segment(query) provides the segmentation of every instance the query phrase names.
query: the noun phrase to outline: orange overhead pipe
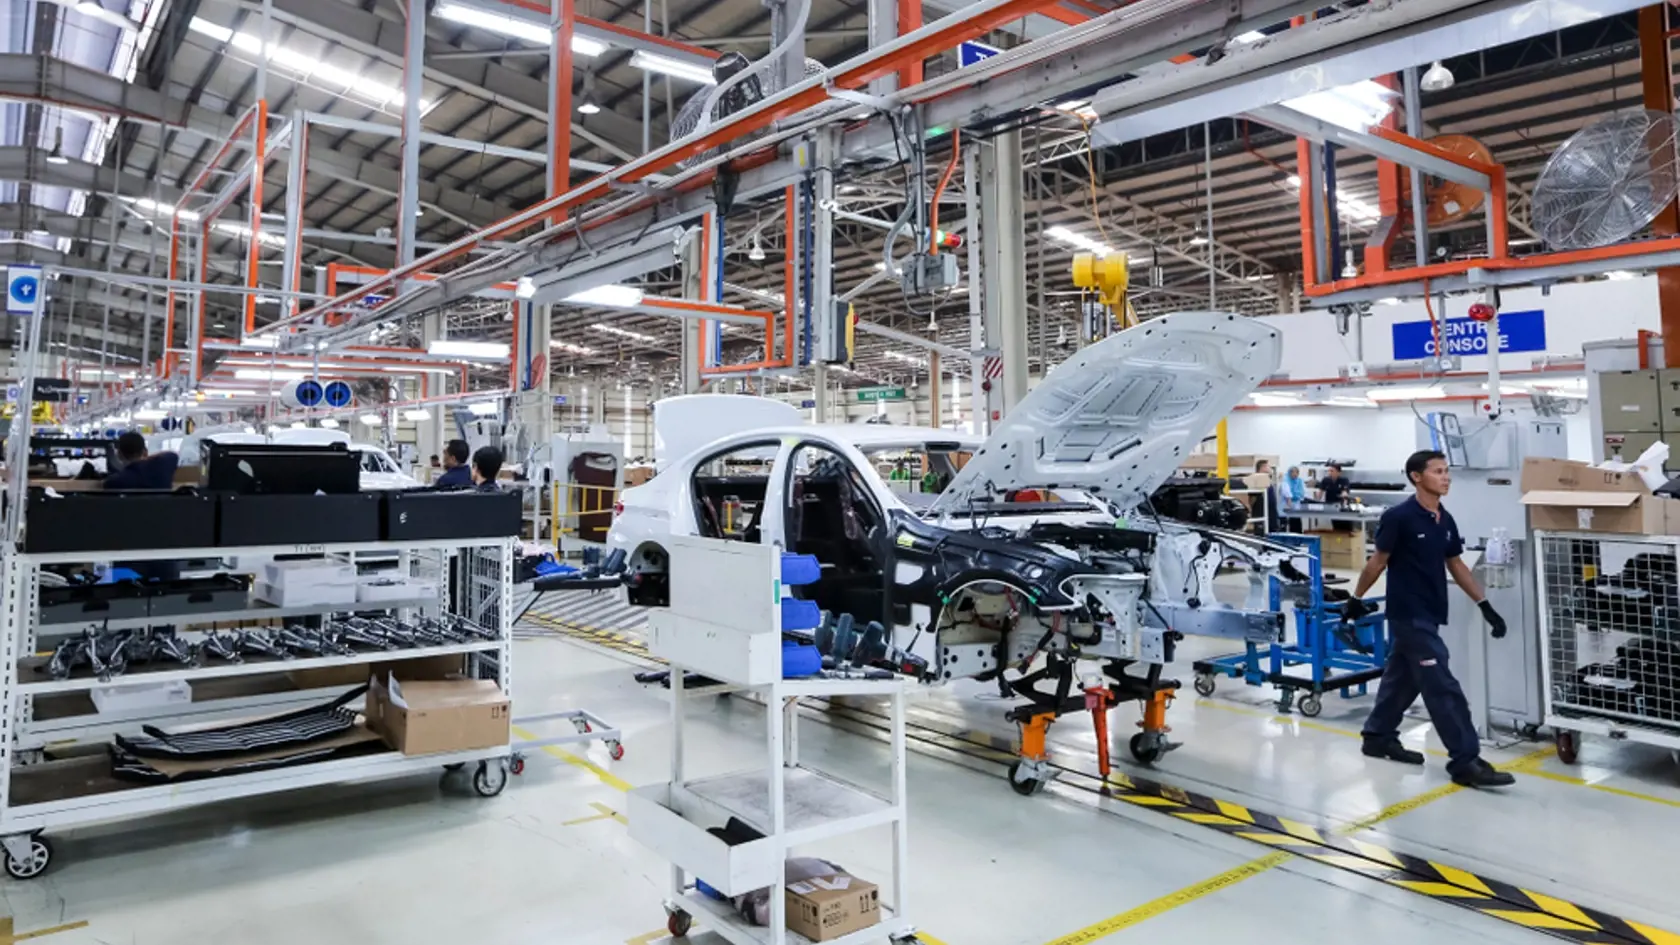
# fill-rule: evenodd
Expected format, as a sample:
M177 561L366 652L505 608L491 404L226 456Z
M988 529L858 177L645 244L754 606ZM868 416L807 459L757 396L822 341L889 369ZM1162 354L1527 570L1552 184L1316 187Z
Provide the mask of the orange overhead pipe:
M550 112L550 126L552 135L547 196L552 198L565 193L570 187L570 171L573 59L572 40L574 32L575 8L574 0L552 0L559 5L560 21L552 42L552 89L554 97ZM567 218L566 207L555 208L548 221L556 226Z
M943 192L954 174L960 156L960 128L953 128L951 138L952 153L951 158L934 191L930 211L930 254L937 255L939 251L939 205Z
M897 0L897 27L899 37L913 32L923 26L923 13L921 0ZM924 77L924 64L925 56L917 56L902 67L898 73L898 88L903 89L922 83ZM1055 4L1049 4L1044 9L1050 9Z
M715 59L721 55L718 51L684 42L667 37L648 33L595 18L578 15L576 22L596 30L617 34L639 42L649 42L692 55Z
M1669 10L1667 4L1656 4L1639 10L1639 42L1643 104L1647 108L1669 114L1675 110L1674 85L1669 30ZM1680 267L1661 267L1656 271L1661 331L1666 339L1680 339ZM1672 237L1680 233L1680 207L1672 197L1651 223L1652 234L1661 237ZM1664 367L1680 367L1680 343L1664 345Z
M246 281L250 289L258 286L261 221L263 205L263 187L266 165L268 110L266 99L258 99L254 139L254 154L250 185L250 221ZM245 297L245 331L250 332L255 330L256 296L253 292ZM201 340L204 332L201 326L200 335ZM202 362L202 350L199 355Z
M1306 139L1297 138L1297 176L1301 183L1298 192L1302 255L1302 279L1304 291L1311 295L1316 284L1317 264L1314 237L1316 226L1312 211L1312 202L1309 185L1313 178L1311 171L1311 145Z
M1576 263L1617 261L1634 257L1680 251L1680 236L1661 239L1638 241L1588 249L1536 254L1501 259L1483 258L1450 261L1351 279L1344 279L1309 287L1306 294L1316 297L1352 289L1386 285L1396 285L1460 274L1475 270L1523 271Z

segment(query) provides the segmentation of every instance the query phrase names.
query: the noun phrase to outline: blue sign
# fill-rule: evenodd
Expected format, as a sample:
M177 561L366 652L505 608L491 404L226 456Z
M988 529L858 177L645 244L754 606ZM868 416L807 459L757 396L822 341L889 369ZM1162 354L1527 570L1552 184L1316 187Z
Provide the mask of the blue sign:
M369 309L375 308L389 300L390 296L375 293L364 296L361 302L362 307Z
M802 409L814 409L816 405L816 401L813 399L803 399L800 405Z
M1498 318L1500 353L1539 352L1547 350L1544 310L1529 310L1501 313ZM1440 334L1444 351L1439 353L1450 356L1476 356L1489 354L1488 324L1465 317L1447 319L1441 322ZM1418 360L1436 356L1434 330L1431 321L1397 322L1392 326L1393 356L1395 360Z
M567 395L554 395L553 400L553 406L567 406Z
M959 67L967 67L998 55L1002 51L997 48L971 40L962 42L959 46Z
M32 315L38 313L39 294L41 287L42 270L39 266L13 265L8 267L8 286L6 310L8 314L23 315Z

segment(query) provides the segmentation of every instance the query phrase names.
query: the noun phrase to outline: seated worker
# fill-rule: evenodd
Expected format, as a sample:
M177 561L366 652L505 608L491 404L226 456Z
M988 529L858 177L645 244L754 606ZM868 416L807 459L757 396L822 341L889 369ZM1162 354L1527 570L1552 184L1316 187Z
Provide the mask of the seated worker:
M471 481L479 492L495 492L501 490L496 480L504 459L502 453L497 447L487 446L479 449L472 455Z
M455 439L449 441L445 448L442 462L445 470L434 482L434 486L441 489L452 488L466 488L473 484L472 474L468 463L469 457L469 449L465 440Z
M102 485L105 490L145 489L168 491L174 488L174 476L179 464L178 453L165 451L153 456L149 455L144 436L137 431L126 431L116 439L115 449L120 468L106 477ZM132 570L143 580L153 579L163 581L177 579L180 574L180 562L167 560L150 560L135 562L116 562L116 566Z

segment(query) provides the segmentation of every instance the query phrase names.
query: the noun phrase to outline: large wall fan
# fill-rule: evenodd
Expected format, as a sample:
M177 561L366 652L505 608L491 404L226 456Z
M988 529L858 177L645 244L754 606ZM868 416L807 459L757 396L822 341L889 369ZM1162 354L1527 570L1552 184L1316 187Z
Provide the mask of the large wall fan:
M1481 208L1486 198L1485 193L1473 186L1424 174L1425 215L1428 225L1434 229L1463 219ZM1428 143L1456 155L1491 164L1493 160L1487 145L1468 135L1446 134L1430 137ZM1411 174L1401 173L1401 209L1409 217L1411 209Z
M1648 225L1675 196L1680 182L1676 148L1677 124L1673 114L1641 109L1621 112L1596 121L1572 136L1551 156L1534 185L1532 196L1532 224L1548 247L1561 250L1599 247L1626 240Z

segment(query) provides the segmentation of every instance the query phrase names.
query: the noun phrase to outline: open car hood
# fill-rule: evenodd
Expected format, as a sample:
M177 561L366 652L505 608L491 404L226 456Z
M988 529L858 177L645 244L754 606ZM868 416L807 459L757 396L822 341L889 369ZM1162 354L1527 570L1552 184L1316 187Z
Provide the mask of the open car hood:
M1154 492L1225 415L1281 366L1281 334L1257 320L1224 313L1192 312L1161 316L1085 348L1056 368L1011 411L937 499L933 509L958 511L974 501L999 499L1006 492L1024 488L1078 489L1130 510Z

